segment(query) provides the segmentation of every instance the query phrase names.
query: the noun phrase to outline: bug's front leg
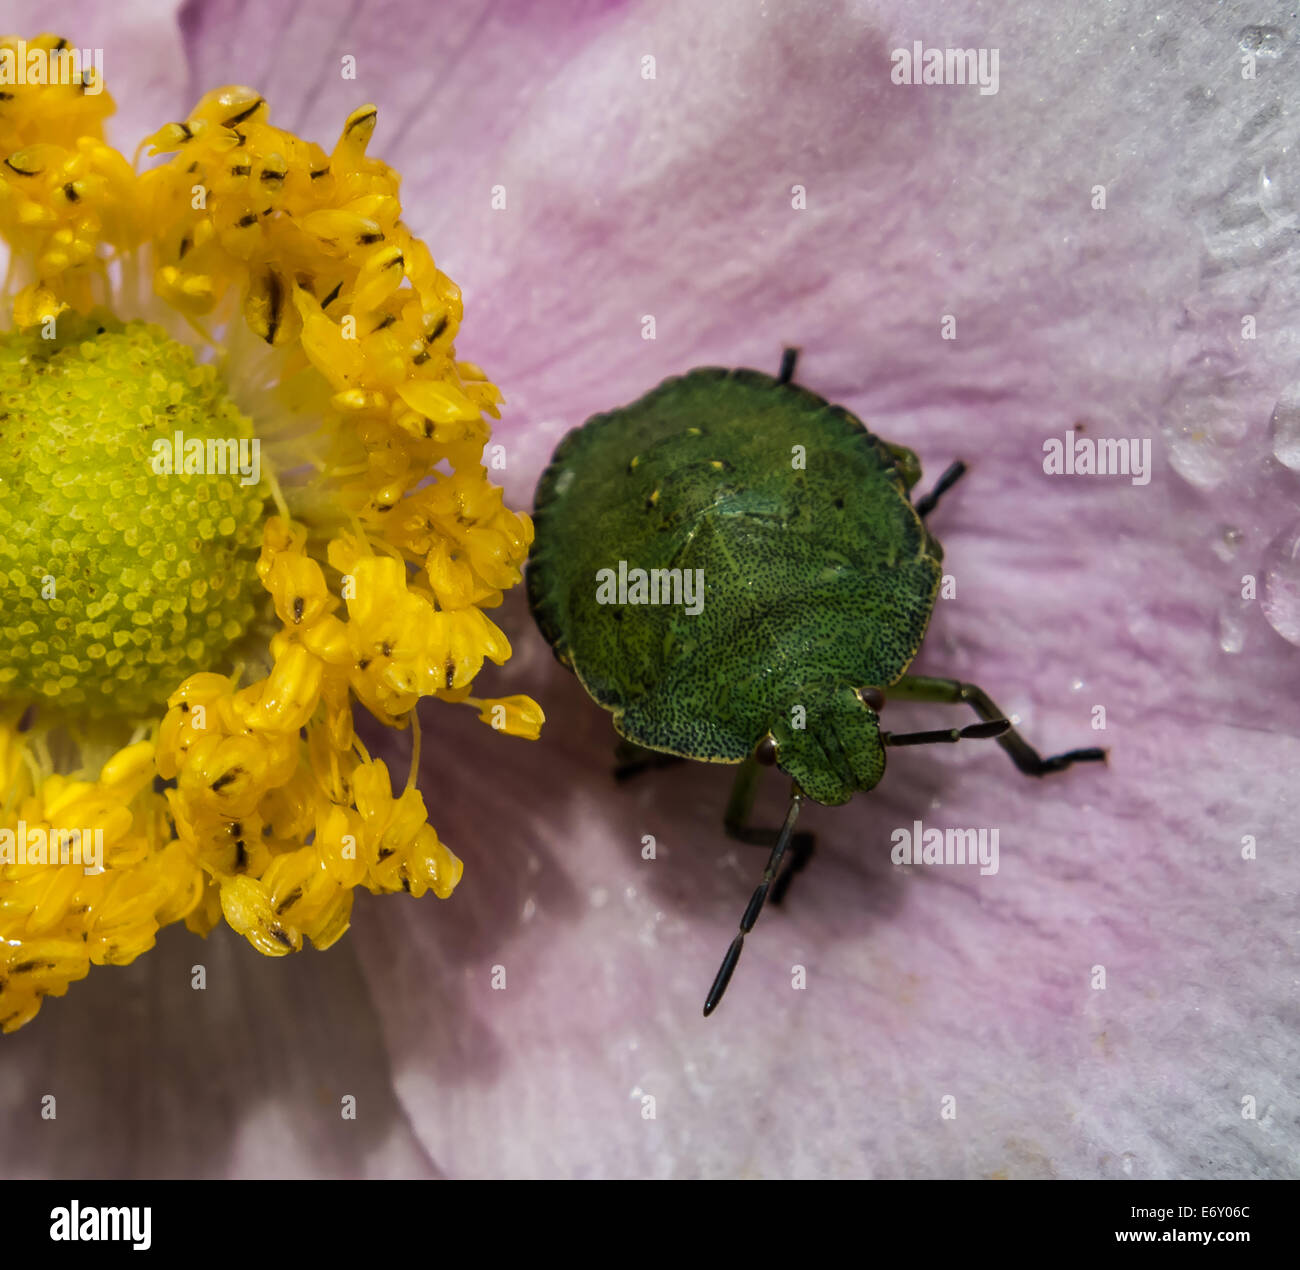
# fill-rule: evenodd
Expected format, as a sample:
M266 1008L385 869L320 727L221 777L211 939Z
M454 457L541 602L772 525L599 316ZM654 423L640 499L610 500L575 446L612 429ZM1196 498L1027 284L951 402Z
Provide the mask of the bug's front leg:
M763 828L749 825L761 773L761 767L752 757L742 762L736 776L724 816L724 827L728 836L743 843L772 849L781 831L777 828ZM811 858L815 847L815 837L812 833L798 832L792 835L789 847L789 863L773 883L769 896L770 903L776 905L780 904L788 889L794 874L802 870Z
M982 720L989 722L1002 720L1007 717L985 692L976 685L952 679L906 674L886 691L887 698L949 704L969 704ZM1078 762L1106 761L1106 750L1097 747L1083 748L1044 758L1013 727L996 737L998 744L1008 753L1019 770L1027 775L1040 776L1063 770Z
M968 470L966 464L960 460L952 462L941 475L934 488L917 502L915 506L918 516L924 519L937 505L942 495L960 480Z

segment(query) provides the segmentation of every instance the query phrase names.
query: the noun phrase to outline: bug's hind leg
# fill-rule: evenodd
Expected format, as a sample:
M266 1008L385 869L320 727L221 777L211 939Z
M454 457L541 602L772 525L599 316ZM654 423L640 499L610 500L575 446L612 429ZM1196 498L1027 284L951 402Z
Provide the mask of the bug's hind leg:
M760 766L751 758L742 763L735 780L724 817L724 827L728 836L745 844L760 846L770 850L776 843L781 830L777 828L765 828L753 826L748 823L751 814L760 776ZM773 883L768 898L772 904L779 905L787 892L794 875L806 866L815 849L815 837L812 833L798 832L792 835L789 845L789 862Z
M623 782L648 771L670 766L686 761L681 756L659 752L635 744L625 739L620 739L615 749L615 763L613 774L616 781Z
M777 377L777 384L787 384L792 382L799 354L799 349L792 347L788 347L783 350L781 362Z
M967 468L963 461L957 459L940 476L933 489L915 504L915 509L919 517L923 519L936 507L943 494L965 475Z
M949 704L969 704L983 721L992 722L1003 720L1006 716L984 691L976 685L957 680L906 674L886 691L889 698ZM1106 750L1097 747L1083 748L1044 758L1012 726L995 738L1021 772L1034 777L1064 770L1076 762L1106 762Z

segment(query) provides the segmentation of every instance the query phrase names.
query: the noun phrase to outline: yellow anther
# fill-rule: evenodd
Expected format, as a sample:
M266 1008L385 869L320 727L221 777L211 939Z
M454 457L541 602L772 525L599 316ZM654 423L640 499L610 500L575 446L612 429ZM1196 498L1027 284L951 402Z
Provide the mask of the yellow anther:
M367 312L376 308L399 288L404 278L404 256L399 246L389 246L371 254L359 271L353 294L352 307L356 312Z
M21 327L105 303L121 257L128 278L143 264L158 300L219 337L241 320L263 345L255 373L268 462L321 473L319 481L275 481L281 516L266 516L255 574L266 594L255 639L227 664L187 677L144 733L125 733L99 773L54 774L38 728L22 732L0 706L0 829L20 813L33 825L61 814L104 832L104 874L15 877L0 866L0 1031L18 1027L92 965L125 963L152 945L158 927L177 920L204 934L223 916L264 954L281 956L308 941L325 948L348 929L354 888L449 896L463 868L433 830L417 787L394 797L386 766L359 758L353 711L359 703L388 725L404 728L422 695L472 701L486 720L517 736L536 736L542 711L524 696L477 701L467 695L484 660L505 661L510 643L481 610L518 582L532 532L528 518L505 510L482 465L483 442L501 396L477 366L454 360L463 307L459 289L402 221L399 174L366 153L377 123L373 105L352 112L331 152L270 125L268 103L251 87L208 92L184 121L163 125L137 151L164 157L140 172L102 138L111 98L73 86L25 85L0 98L0 225L17 265L13 313ZM139 628L164 641L171 614L121 587L100 599L101 617L129 593ZM232 519L196 497L195 553ZM98 645L108 675L122 666L132 631L115 630ZM220 623L223 606L211 581L195 579L196 595ZM245 337L214 361L223 375ZM185 558L141 567L184 571ZM28 44L57 51L55 36Z
M372 105L368 104L354 111L347 119L331 160L332 164L340 160L354 160L363 155L376 127L377 119L377 109Z
M290 644L277 658L274 668L262 687L262 693L258 706L244 715L247 726L260 730L290 731L303 727L313 713L318 700L323 671L322 662L300 644Z
M397 391L399 396L413 412L438 424L443 424L477 420L481 417L481 412L458 388L445 382L412 378L399 385Z
M512 736L533 740L538 739L545 716L537 702L524 695L514 695L506 698L486 699L466 698L466 703L478 709L481 721Z
M152 779L155 772L153 742L141 741L120 751L104 764L100 776L100 781L119 796L132 797Z

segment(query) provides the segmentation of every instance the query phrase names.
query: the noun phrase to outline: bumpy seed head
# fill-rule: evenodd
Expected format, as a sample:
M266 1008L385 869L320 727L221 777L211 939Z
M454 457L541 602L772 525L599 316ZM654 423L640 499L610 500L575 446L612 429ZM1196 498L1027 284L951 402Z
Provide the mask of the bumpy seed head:
M260 613L265 596L255 572L265 485L241 482L239 442L246 462L253 455L250 423L229 400L212 366L197 364L190 349L145 323L63 316L54 340L38 332L0 334L0 696L76 717L139 716L153 712L186 676L200 669L225 669L231 648Z

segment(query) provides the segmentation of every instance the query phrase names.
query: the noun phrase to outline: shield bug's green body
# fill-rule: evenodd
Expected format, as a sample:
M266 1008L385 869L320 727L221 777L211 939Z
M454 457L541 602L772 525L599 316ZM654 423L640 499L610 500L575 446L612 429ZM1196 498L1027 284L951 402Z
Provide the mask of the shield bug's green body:
M924 635L940 585L942 549L924 522L941 493L964 473L964 465L953 464L930 495L913 505L910 494L921 473L914 453L875 438L855 416L793 383L794 351L788 350L777 378L752 370L698 369L671 379L624 409L595 416L563 439L539 483L535 513L536 539L528 571L528 600L543 635L596 701L612 712L616 731L644 755L625 765L625 773L657 762L655 755L742 765L726 818L729 833L773 848L767 869L710 992L705 1013L716 1007L769 889L775 899L811 849L811 840L792 831L802 797L835 806L880 782L888 746L995 736L1023 771L1037 775L1105 754L1090 748L1044 760L1011 728L995 705L974 685L906 675ZM897 735L879 727L886 689L891 697L970 703L984 721L969 728ZM795 782L790 811L780 832L747 827L759 764L777 765ZM776 878L788 847L792 867Z

